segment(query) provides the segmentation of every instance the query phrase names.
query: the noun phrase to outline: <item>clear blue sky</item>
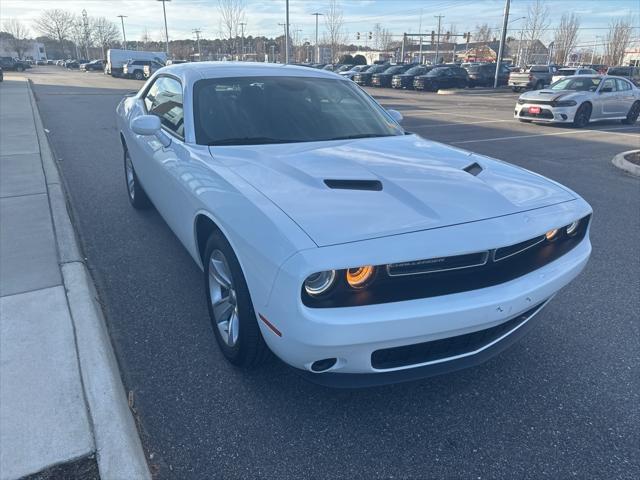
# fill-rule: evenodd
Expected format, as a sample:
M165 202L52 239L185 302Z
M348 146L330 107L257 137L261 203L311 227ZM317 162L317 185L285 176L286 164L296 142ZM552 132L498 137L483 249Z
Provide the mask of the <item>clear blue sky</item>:
M355 42L356 33L372 30L374 23L380 23L398 37L404 32L418 32L422 15L422 30L428 32L436 28L435 15L444 15L443 30L448 30L453 23L459 32L472 31L477 24L486 22L496 29L500 28L505 0L341 0L345 25L350 40ZM161 40L163 29L162 5L154 0L2 0L1 16L3 20L14 17L28 24L43 10L49 8L63 8L79 14L84 7L90 16L104 16L120 22L116 15L126 15L127 38L138 40L146 27L153 38ZM548 38L562 13L572 11L580 15L582 21L579 44L594 42L595 37L606 33L607 26L613 18L634 15L636 27L640 27L640 0L546 0L551 12L551 27ZM166 4L170 38L190 38L192 29L201 28L205 38L219 37L220 19L217 8L218 0L174 0ZM246 35L278 35L283 29L277 24L284 22L284 0L246 0ZM327 12L328 0L290 0L290 21L292 28L300 29L300 38L313 41L315 26L313 12ZM531 0L512 0L510 18L515 19L525 15ZM513 35L517 36L523 20L513 22L510 28ZM634 39L638 44L640 28L635 28ZM320 36L324 28L321 16Z

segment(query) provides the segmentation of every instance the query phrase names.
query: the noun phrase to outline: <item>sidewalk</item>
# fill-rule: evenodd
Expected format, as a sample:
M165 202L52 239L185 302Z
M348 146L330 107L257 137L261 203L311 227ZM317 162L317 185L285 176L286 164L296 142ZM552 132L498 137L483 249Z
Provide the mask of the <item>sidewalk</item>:
M68 214L61 184L30 88L25 78L11 75L0 84L0 480L11 480L38 473L58 478L146 479L150 477L132 415L128 409L125 394L92 283L82 259Z

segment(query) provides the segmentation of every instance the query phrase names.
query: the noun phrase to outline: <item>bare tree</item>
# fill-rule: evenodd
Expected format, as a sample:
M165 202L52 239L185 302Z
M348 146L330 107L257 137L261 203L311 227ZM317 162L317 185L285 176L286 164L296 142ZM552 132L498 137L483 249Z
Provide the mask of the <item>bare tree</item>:
M143 48L148 48L151 41L152 41L147 27L144 27L143 33L142 34L140 40L143 45Z
M343 11L338 0L330 0L328 9L324 16L327 36L327 43L329 44L331 52L331 61L333 62L337 53L338 47L347 42L347 35L344 29Z
M29 48L29 43L27 39L29 32L28 28L19 21L15 19L9 19L4 22L4 30L12 36L8 41L11 47L16 53L18 58L22 59L25 53Z
M491 27L486 23L480 25L476 25L474 35L473 33L473 38L475 42L490 42L493 37L493 31Z
M377 50L384 51L388 50L392 41L392 36L391 32L387 29L382 27L380 23L375 23L373 30L373 37L374 45Z
M569 56L576 46L578 38L578 33L580 26L580 18L574 13L563 13L559 24L554 33L554 59L557 64L565 64Z
M605 63L609 65L622 65L625 52L629 47L631 42L634 21L633 17L621 17L610 22L609 26L609 30L605 38L604 52L605 54Z
M74 18L73 14L67 11L59 9L53 9L51 10L46 10L41 14L39 18L34 21L34 27L44 35L57 40L60 44L63 56L65 53L65 47L64 43L70 37L74 22Z
M102 49L102 59L106 58L105 50L111 47L111 46L120 42L120 30L115 23L103 17L92 18L92 27L93 39L97 46Z
M239 34L240 25L245 19L245 5L244 0L218 0L218 8L221 19L221 30L232 43L233 41L234 49L237 51L236 41Z
M538 42L550 26L549 15L549 10L544 0L535 0L535 2L529 4L525 26L524 38L526 46L524 49L523 63L527 65L534 54L539 53L537 46L539 46Z

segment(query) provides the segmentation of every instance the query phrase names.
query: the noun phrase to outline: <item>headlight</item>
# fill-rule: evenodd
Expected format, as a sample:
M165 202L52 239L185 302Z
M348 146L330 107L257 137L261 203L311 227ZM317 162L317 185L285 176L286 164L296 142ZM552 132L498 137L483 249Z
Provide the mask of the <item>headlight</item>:
M568 236L572 236L576 235L578 231L578 227L580 226L580 220L576 220L566 227L566 232Z
M569 100L565 101L558 101L553 103L553 106L558 107L566 107L573 106L577 105L577 102L573 100Z
M358 289L366 287L368 283L372 280L375 270L373 266L361 266L363 267L351 268L346 270L346 279L348 284L353 288Z
M335 270L330 270L328 271L318 272L311 275L305 280L304 285L305 290L309 295L316 296L321 295L331 288L334 282L336 275Z
M547 240L547 241L551 241L555 240L558 236L559 230L557 229L553 229L547 232L546 232L545 236Z

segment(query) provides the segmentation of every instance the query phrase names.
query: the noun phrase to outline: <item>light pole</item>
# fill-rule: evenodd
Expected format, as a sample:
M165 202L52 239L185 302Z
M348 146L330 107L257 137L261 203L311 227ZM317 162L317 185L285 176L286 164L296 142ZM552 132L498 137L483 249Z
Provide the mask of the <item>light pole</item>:
M441 15L435 16L438 20L437 41L436 46L436 51L435 62L436 66L438 64L438 60L440 43L441 22L441 19L445 16Z
M200 40L200 36L201 30L199 29L194 29L193 32L196 36L198 53L198 61L202 61L201 55Z
M497 88L499 80L500 70L502 63L502 57L504 50L504 45L506 40L506 36L508 24L509 11L510 5L510 0L505 0L505 5L503 25L499 47L496 65L496 69L494 79L494 84L493 88Z
M169 55L169 49L168 30L167 26L166 9L166 5L165 7L166 2L170 2L172 0L156 0L162 2L163 6L163 10L165 29L166 53L168 57Z
M315 18L315 38L316 56L315 61L316 63L320 63L320 49L318 41L318 17L324 15L321 13L316 12L311 14L316 17Z
M127 47L127 43L125 30L124 19L128 17L125 15L118 15L117 18L118 16L121 20L123 36L123 47L126 51Z
M285 36L285 64L289 64L289 0L286 0L286 15Z
M242 22L240 23L241 29L241 60L244 61L244 27L248 24L244 22Z

